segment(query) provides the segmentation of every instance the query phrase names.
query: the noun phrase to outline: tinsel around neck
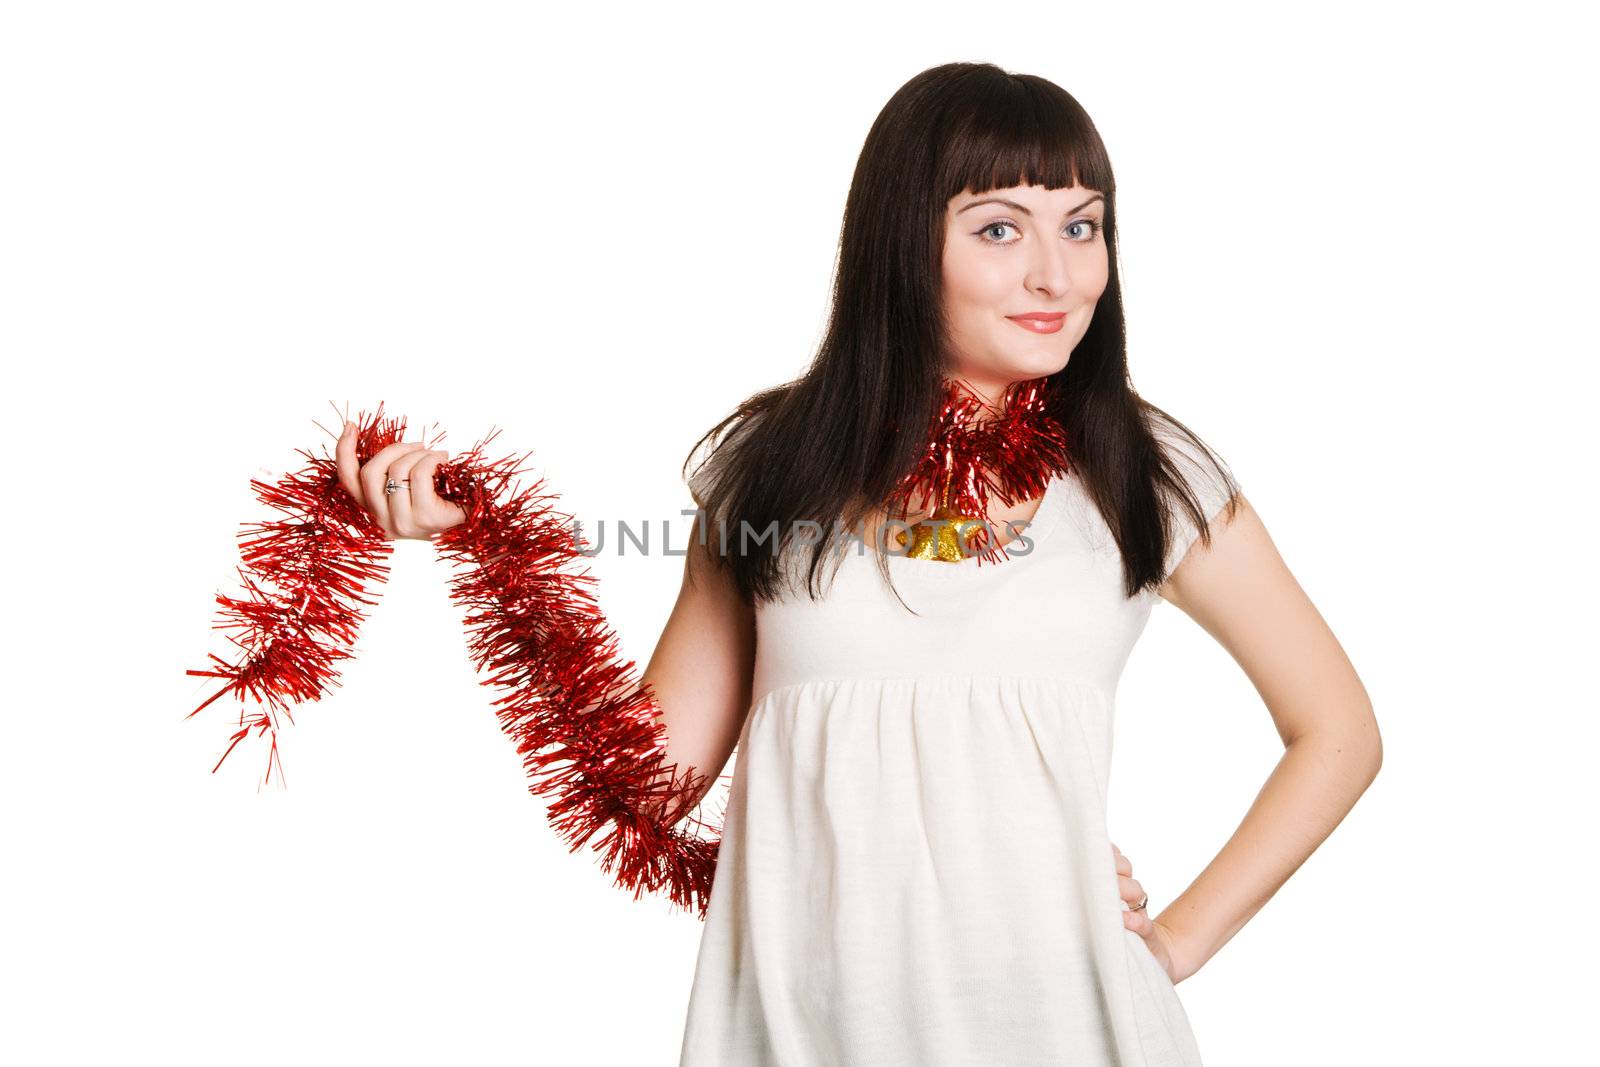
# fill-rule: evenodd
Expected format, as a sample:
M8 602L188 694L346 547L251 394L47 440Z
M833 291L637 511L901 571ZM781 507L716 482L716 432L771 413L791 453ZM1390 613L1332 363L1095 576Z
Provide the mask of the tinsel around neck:
M986 516L993 496L1008 506L1040 496L1051 479L1071 469L1066 429L1049 412L1052 386L1047 376L1011 384L996 407L958 379L946 379L946 394L927 427L925 444L915 468L902 479L889 502L891 510L903 516L915 511L930 514L943 507L968 516Z

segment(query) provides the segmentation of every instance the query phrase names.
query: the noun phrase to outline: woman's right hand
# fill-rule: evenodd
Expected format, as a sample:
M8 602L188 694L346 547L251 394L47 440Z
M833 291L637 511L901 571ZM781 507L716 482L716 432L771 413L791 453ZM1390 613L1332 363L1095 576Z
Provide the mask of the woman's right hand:
M433 490L433 477L439 463L449 458L446 452L426 449L420 442L396 442L382 449L364 464L357 464L355 425L346 421L336 447L336 461L339 482L365 510L371 514L390 539L429 539L465 521L465 511L459 505L443 500ZM384 491L389 479L402 483L410 482L391 495Z

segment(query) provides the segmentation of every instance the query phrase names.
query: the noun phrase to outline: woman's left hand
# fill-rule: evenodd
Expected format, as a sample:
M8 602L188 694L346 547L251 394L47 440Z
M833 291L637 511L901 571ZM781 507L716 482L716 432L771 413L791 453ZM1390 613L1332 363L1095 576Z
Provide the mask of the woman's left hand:
M1169 929L1149 917L1145 909L1123 911L1123 922L1125 927L1139 934L1174 984L1181 980L1173 955L1174 937ZM1139 882L1133 878L1131 862L1113 842L1112 846L1120 894L1132 910L1146 900L1145 890Z

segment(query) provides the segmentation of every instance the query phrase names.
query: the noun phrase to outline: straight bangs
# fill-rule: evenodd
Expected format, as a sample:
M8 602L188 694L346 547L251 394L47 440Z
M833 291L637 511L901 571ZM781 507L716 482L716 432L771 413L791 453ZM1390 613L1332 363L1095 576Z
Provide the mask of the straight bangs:
M1074 98L1052 83L1025 75L998 82L988 81L981 97L954 97L956 105L948 116L949 134L935 172L942 203L965 191L981 193L1017 185L1042 185L1050 190L1077 185L1106 194L1108 217L1115 183L1106 149L1091 120Z

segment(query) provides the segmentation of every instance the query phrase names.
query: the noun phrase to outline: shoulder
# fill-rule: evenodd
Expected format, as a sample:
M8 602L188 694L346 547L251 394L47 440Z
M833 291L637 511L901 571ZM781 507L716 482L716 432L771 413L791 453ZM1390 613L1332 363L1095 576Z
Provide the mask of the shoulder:
M1217 476L1231 473L1229 466L1217 452L1192 429L1172 416L1158 410L1153 410L1148 417L1148 423L1157 446L1177 470L1184 476Z
M1227 460L1190 427L1159 409L1151 409L1148 424L1166 469L1170 472L1177 484L1170 487L1179 497L1192 496L1208 516L1240 490L1238 479Z
M1168 520L1168 548L1164 573L1169 575L1193 544L1243 491L1231 465L1195 431L1171 416L1157 410L1152 412L1149 425L1170 477L1162 478L1162 509Z
M706 508L728 492L728 472L735 467L744 450L759 439L759 433L770 411L770 401L767 394L761 394L754 400L746 402L715 425L695 443L685 467L693 469L684 478L697 507Z

